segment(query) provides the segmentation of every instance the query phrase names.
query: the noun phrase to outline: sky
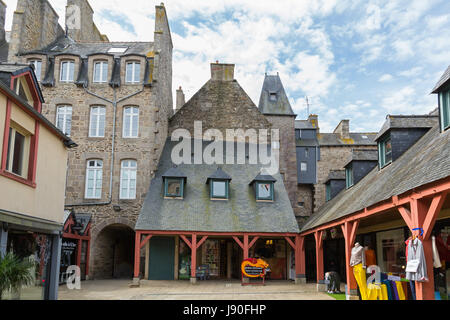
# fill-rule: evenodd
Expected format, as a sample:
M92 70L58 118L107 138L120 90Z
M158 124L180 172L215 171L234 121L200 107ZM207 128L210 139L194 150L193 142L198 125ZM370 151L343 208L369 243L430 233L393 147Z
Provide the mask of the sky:
M257 106L265 74L279 74L298 120L308 117L306 96L309 102L309 113L318 114L321 132L332 132L342 119L350 119L350 131L375 132L379 131L388 114L426 114L437 108L437 97L429 94L450 63L450 0L310 0L166 0L164 4L168 15L174 48L173 57L173 93L181 85L188 101L210 78L210 62L235 63L235 77ZM90 0L95 13L94 21L101 32L107 35L111 41L153 41L155 7L161 1L137 0L130 1L112 0ZM4 0L7 6L6 30L10 29L17 0ZM65 0L49 0L60 16L60 24L64 25Z

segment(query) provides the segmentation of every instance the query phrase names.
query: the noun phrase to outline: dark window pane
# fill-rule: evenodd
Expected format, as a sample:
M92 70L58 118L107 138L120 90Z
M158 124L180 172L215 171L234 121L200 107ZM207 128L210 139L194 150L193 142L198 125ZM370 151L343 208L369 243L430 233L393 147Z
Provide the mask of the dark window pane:
M14 151L13 155L12 172L21 176L22 172L23 154L25 141L25 137L19 133L17 131L15 134Z

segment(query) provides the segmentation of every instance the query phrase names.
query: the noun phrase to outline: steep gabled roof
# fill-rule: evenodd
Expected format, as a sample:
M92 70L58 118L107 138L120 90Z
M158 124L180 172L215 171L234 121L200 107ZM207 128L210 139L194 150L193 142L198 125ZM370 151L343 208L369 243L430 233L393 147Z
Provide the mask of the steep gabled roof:
M265 77L258 107L261 113L268 115L295 115L292 109L288 99L279 75L272 76L266 74ZM274 95L275 100L271 100L271 95Z
M382 128L376 136L375 141L381 138L388 130L393 129L399 129L422 128L427 129L431 128L436 125L439 120L437 115L433 115L427 114L429 115L388 115L386 118L386 122L384 123Z
M442 87L448 83L450 79L450 66L448 66L448 67L438 82L435 86L435 87L432 92L432 94L438 93Z
M187 181L184 191L184 199L175 200L171 199L164 199L162 174L174 166L171 156L173 148L178 144L168 139L164 147L155 177L151 182L148 192L135 227L136 230L192 231L219 232L247 232L282 233L295 233L299 231L297 222L286 190L282 182L275 184L274 189L275 202L257 202L253 188L249 184L262 170L262 164L224 164L220 166L233 180L229 189L230 199L226 201L211 201L209 187L205 182L210 175L217 169L217 165L199 164L180 164L177 168L187 176ZM203 151L212 142L202 141ZM281 175L278 173L273 176L277 181L282 181ZM224 163L226 159L226 142L224 142Z
M376 167L358 183L351 188L343 191L319 209L319 212L313 215L303 226L302 231L308 230L321 225L349 215L368 207L402 194L413 189L450 176L450 131L440 133L438 124L431 129L415 144L393 163L381 170Z

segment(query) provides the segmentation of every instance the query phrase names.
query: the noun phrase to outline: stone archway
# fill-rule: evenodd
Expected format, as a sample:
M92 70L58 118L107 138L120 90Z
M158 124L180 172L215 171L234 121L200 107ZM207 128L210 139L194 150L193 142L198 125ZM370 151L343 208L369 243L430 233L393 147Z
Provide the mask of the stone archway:
M135 238L134 223L124 218L111 218L103 221L93 228L91 249L92 255L90 273L90 278L101 279L116 279L120 278L127 279L131 279L133 275L134 253L134 244Z

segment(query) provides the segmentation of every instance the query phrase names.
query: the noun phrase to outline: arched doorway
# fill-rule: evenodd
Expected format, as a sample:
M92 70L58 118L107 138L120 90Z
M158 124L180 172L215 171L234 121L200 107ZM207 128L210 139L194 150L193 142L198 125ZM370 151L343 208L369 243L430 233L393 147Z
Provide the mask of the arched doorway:
M111 224L100 231L95 240L95 256L93 270L93 275L95 279L130 279L133 277L134 253L135 231L128 226L123 224Z

